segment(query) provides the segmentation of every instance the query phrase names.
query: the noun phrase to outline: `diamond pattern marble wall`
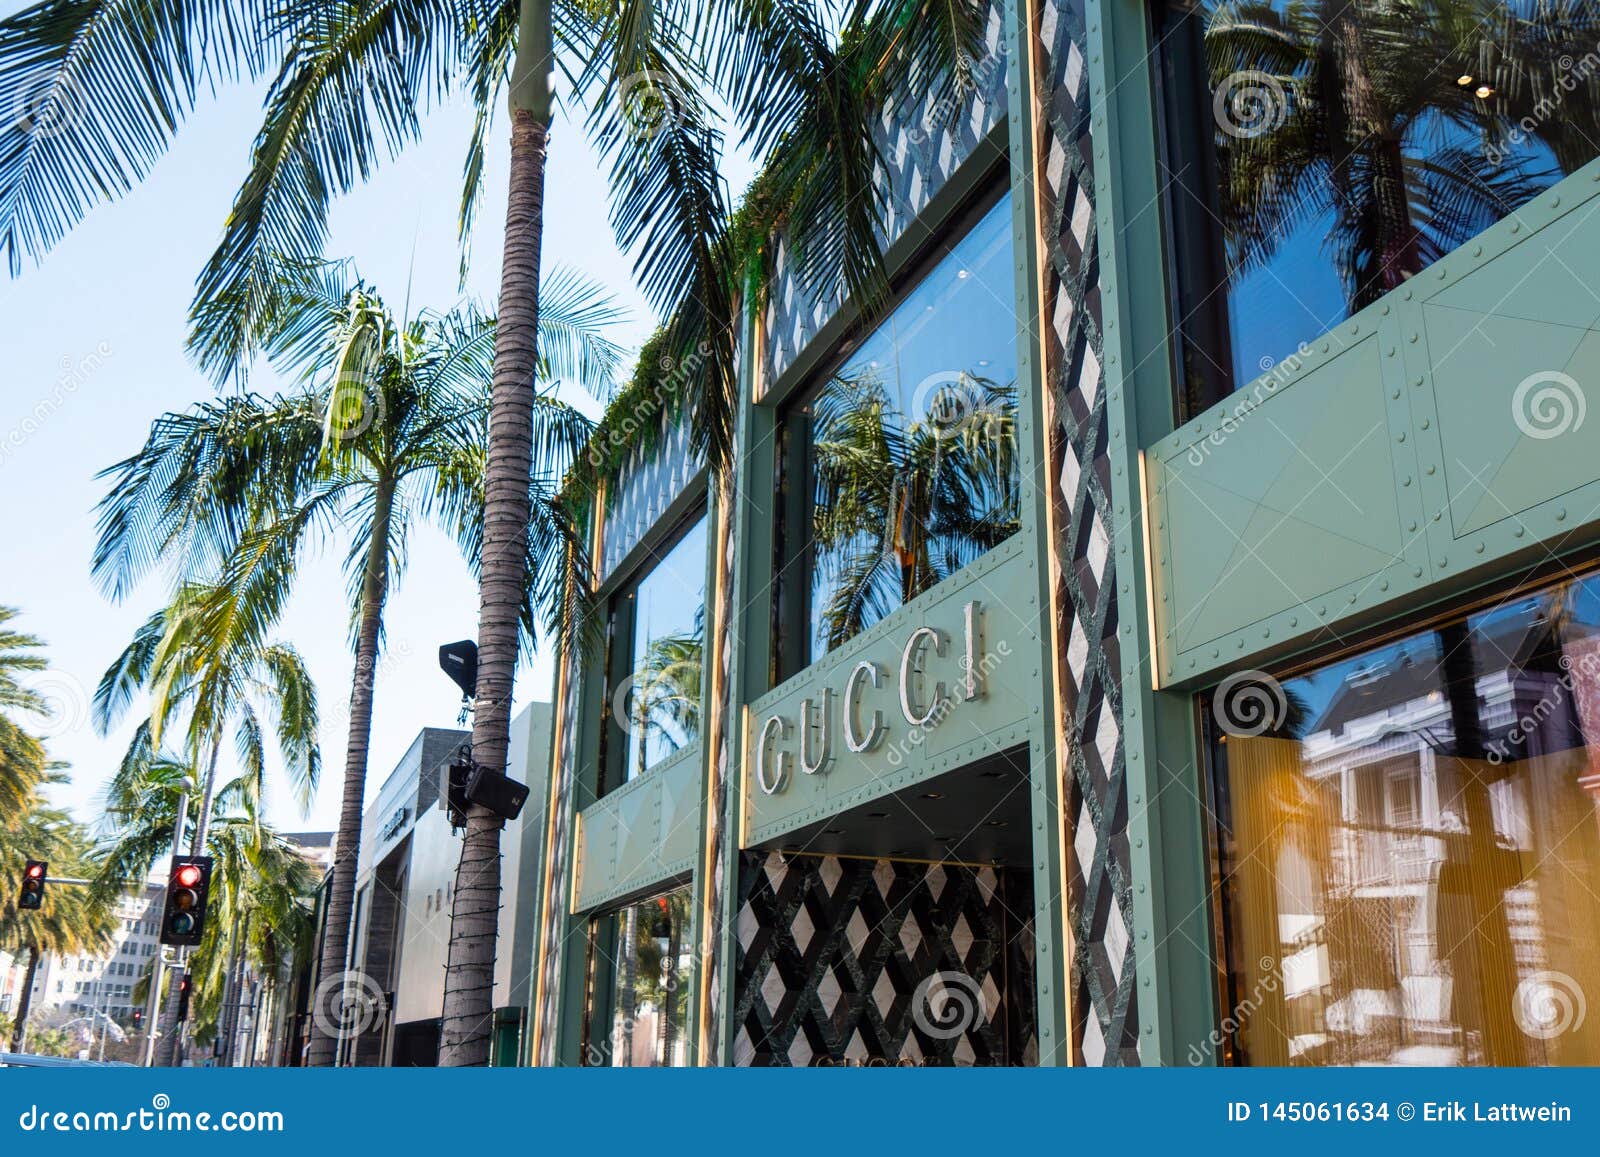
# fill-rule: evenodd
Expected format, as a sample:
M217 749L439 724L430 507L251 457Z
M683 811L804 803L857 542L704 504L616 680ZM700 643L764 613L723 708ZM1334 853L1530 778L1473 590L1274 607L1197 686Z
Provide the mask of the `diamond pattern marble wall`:
M1117 597L1112 551L1111 492L1106 403L1102 374L1101 306L1082 0L1040 0L1033 37L1041 110L1035 156L1041 191L1045 297L1041 307L1052 419L1049 435L1059 577L1057 641L1065 656L1062 698L1066 714L1068 774L1067 824L1074 1030L1077 1058L1084 1064L1138 1064L1139 1050L1132 944L1132 885L1128 842Z
M1032 896L1028 873L994 868L819 856L746 853L740 858L735 1064L793 1066L828 1064L1022 1065L1037 1063Z
M649 449L636 452L619 469L615 493L607 503L597 575L602 581L609 577L626 555L649 533L670 504L691 483L703 465L703 457L691 448L691 417L669 419L664 413L654 420L662 423L661 433Z

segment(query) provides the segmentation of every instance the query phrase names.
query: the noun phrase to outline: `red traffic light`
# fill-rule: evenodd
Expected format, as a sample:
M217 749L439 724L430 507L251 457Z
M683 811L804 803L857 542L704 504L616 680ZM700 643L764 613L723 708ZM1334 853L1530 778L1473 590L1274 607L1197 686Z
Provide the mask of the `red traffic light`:
M200 944L204 933L207 901L213 862L209 856L179 856L173 858L170 867L159 937L161 944L192 947Z
M30 911L42 910L43 897L48 879L48 863L43 861L26 860L17 903L19 910Z

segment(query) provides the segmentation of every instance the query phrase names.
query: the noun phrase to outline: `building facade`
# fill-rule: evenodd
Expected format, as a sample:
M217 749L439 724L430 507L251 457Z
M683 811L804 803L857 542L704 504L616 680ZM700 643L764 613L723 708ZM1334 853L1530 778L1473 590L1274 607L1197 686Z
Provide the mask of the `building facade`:
M125 1028L133 1028L136 1014L144 1011L133 997L133 986L149 972L155 954L160 951L158 938L164 883L146 883L142 889L119 896L114 904L112 940L107 952L97 956L45 956L35 974L31 1018L88 1017L98 1033L104 1015ZM11 964L16 976L8 978L0 997L0 1012L11 1012L20 1002L20 985L27 963L25 954Z
M1600 725L1600 583L1589 570L1600 535L1600 426L1583 419L1600 374L1598 14L1581 4L1257 5L1100 0L999 0L960 100L909 102L883 119L879 150L891 299L871 313L811 291L782 242L745 313L735 455L714 473L695 455L688 421L665 418L611 476L589 510L603 644L568 635L558 676L535 921L530 1063L595 1065L1593 1063L1600 1059L1600 972L1600 781L1587 733Z
M462 845L444 804L449 766L470 738L469 731L425 727L385 781L364 816L350 970L353 986L318 985L310 1015L333 1015L345 1031L342 1063L352 1065L430 1066L436 1064L454 885ZM532 951L527 932L532 928L530 878L537 858L537 834L542 828L550 736L550 704L532 702L512 720L508 774L530 785L530 801L517 820L508 822L502 838L502 916L495 982L495 1064L515 1063L525 1026ZM335 1013L342 992L345 1014Z

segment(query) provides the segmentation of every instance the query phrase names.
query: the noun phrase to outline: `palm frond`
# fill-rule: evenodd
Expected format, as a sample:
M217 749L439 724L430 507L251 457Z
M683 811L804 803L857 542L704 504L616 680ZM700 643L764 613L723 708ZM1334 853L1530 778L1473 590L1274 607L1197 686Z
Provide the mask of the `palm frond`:
M313 261L321 256L331 199L367 179L381 161L415 139L426 101L444 92L455 55L453 5L447 0L375 0L365 4L316 5L296 26L267 99L266 118L255 140L250 169L225 224L222 240L200 276L191 315L190 351L199 366L219 383L242 371L260 344L262 329L270 316L272 279L279 266Z
M256 74L275 49L265 18L268 0L42 0L0 21L0 107L11 116L0 130L0 246L15 277L25 255L37 261L96 206L125 194L146 176L165 151L202 91L217 83Z

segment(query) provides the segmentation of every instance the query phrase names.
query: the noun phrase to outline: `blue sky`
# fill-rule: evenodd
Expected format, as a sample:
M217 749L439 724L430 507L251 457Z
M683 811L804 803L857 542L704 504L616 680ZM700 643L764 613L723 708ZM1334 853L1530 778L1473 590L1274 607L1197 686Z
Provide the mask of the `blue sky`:
M96 682L139 622L164 600L164 583L155 576L121 605L108 603L89 579L96 503L104 492L94 473L138 449L154 416L214 394L184 356L185 316L195 276L214 247L259 121L264 86L227 90L192 116L153 175L130 196L94 211L40 266L0 279L0 602L22 610L15 627L44 637L51 669L34 681L58 706L57 719L46 728L53 756L71 763L71 782L56 797L87 822L96 819L102 787L124 748L134 720L104 739L89 724L89 700ZM397 307L410 287L411 308L447 308L458 299L456 217L470 108L459 102L430 112L422 141L335 207L327 256L353 256L363 274ZM476 635L476 588L450 541L428 528L413 535L409 571L387 608L388 652L379 674L368 777L368 799L423 725L454 725L460 698L435 663L437 644ZM301 816L281 778L270 785L269 817L284 831L335 827L344 752L343 716L351 673L339 546L308 567L279 634L303 653L319 686L325 775L309 815ZM562 116L553 127L546 192L545 267L575 265L610 288L630 316L613 336L633 351L654 327L656 317L631 283L631 264L617 249L609 227L604 172L580 130ZM467 292L492 306L498 282L500 228L506 204L504 116L494 137ZM517 705L550 697L552 666L547 652L518 676ZM727 167L735 196L749 177L749 162L735 157ZM270 373L256 372L251 388L274 389ZM578 391L571 401L595 413L600 404ZM0 15L22 5L0 0Z

